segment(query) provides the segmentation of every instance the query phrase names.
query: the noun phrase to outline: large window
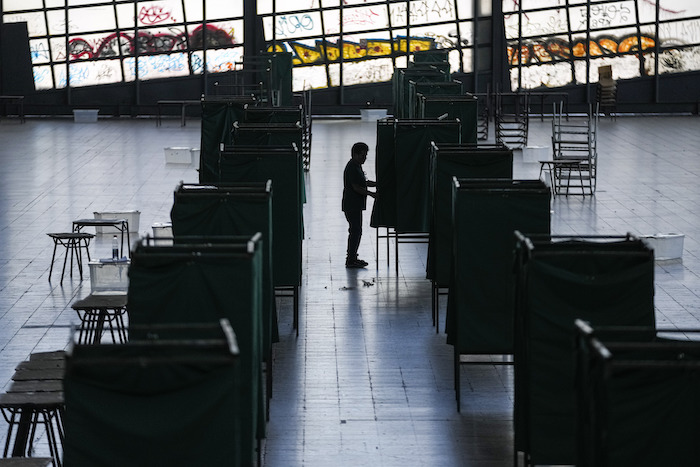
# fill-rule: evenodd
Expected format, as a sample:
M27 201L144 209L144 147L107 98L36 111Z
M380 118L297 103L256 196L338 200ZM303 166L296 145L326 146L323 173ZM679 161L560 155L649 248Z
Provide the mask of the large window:
M611 65L615 80L666 73L700 70L700 1L693 0L503 0L503 6L512 90L562 86L569 84L585 84L598 81L598 66Z
M448 49L451 71L472 71L471 52L473 45L473 0L258 0L258 13L262 17L265 36L270 50L285 51L293 54L293 86L294 90L386 81L391 79L394 67L405 67L412 52L439 49Z
M123 0L104 1L86 0L3 0L3 22L27 22L36 89L62 88L198 74L204 71L213 72L230 70L240 61L243 51L243 0L167 0L145 1Z

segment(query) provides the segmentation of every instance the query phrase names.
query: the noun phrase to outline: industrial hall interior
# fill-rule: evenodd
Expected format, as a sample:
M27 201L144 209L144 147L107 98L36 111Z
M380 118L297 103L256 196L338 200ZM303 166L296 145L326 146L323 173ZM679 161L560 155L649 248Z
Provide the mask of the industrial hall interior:
M205 466L258 467L697 466L700 450L700 120L700 2L684 0L2 0L0 28L0 467Z

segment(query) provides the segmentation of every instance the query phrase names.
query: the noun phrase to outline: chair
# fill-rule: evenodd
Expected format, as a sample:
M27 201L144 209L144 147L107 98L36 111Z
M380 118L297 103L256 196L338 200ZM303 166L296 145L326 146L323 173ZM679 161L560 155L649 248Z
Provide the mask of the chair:
M552 161L540 161L541 166L540 177L547 169L552 187L552 192L554 196L562 193L566 195L572 194L591 195L595 194L597 173L597 139L598 107L597 103L594 112L590 105L589 110L583 120L563 120L562 103L558 105L554 103L552 126L552 137L553 157ZM579 193L571 192L579 189Z
M75 257L81 280L83 279L82 254L83 247L90 257L88 249L90 241L96 235L82 232L64 232L62 233L47 233L52 239L54 243L51 265L49 275L49 281L51 280L51 276L54 264L57 247L60 245L66 248L60 283L62 285L68 258L70 254L71 262L70 276L72 277L73 258Z
M528 100L528 94L512 93L496 93L495 120L496 142L499 144L505 144L512 148L521 148L527 145L529 129Z

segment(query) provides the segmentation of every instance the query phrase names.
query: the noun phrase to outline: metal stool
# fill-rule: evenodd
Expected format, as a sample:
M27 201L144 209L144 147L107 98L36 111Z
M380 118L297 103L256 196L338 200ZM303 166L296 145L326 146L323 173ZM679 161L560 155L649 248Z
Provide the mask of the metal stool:
M124 321L124 316L127 312L127 294L94 294L72 303L72 308L76 311L81 322L78 337L78 344L99 344L106 324L109 329L113 343L127 343L126 327Z
M89 256L88 248L91 239L95 237L94 234L78 232L71 232L67 233L47 233L54 241L54 246L49 276L50 281L56 254L56 248L60 245L66 248L60 283L62 285L65 269L69 255L70 253L71 263L70 276L72 277L73 258L75 256L81 280L83 279L82 256L82 249L84 247Z
M5 420L9 425L3 453L3 457L10 455L14 458L30 457L34 450L37 426L42 424L45 429L50 455L55 466L61 467L61 452L64 439L63 419L65 407L62 384L65 360L56 358L40 358L22 362L16 367L11 386L6 393L0 394L0 410Z

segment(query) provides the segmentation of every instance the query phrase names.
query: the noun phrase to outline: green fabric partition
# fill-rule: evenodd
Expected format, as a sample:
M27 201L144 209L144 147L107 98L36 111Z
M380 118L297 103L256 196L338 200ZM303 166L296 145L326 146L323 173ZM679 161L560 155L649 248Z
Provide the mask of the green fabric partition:
M247 467L254 465L253 449L243 423L247 385L237 378L238 373L236 360L224 345L213 347L183 342L166 346L159 342L140 345L131 344L94 346L73 346L67 356L64 382L65 410L62 415L65 431L63 465L75 467L114 466L170 466L221 465Z
M240 354L234 373L235 382L245 388L240 391L237 405L240 415L242 459L252 461L255 457L254 447L265 434L265 408L261 364L263 359L262 266L262 239L258 234L254 237L230 237L230 244L179 244L171 246L152 246L142 243L133 251L129 273L129 339L143 339L149 334L140 330L141 326L172 324L218 323L221 318L228 319L237 337Z
M375 171L375 180L377 184L376 197L374 201L370 221L370 225L375 228L380 227L392 227L396 225L396 181L394 135L394 119L389 118L377 120L377 125Z
M303 163L302 162L301 153L303 146L303 131L300 120L292 123L234 123L233 146L265 146L294 147L300 154L298 172L300 190L299 195L301 203L306 203Z
M241 120L244 115L244 107L255 102L254 98L244 97L238 98L206 97L202 99L201 143L200 152L199 182L204 183L210 183L218 180L218 163L220 144L232 144L233 140L232 132L234 122Z
M416 68L399 69L395 69L392 78L392 90L394 107L393 114L394 118L404 118L408 117L408 106L409 102L408 81L421 82L425 81L434 82L445 82L450 80L449 74L429 67L414 67Z
M430 199L429 195L430 179L430 154L431 142L442 143L460 143L460 122L445 120L400 120L395 123L394 135L396 184L396 204L397 208L396 225L396 231L400 233L428 233L430 228Z
M271 68L269 76L271 82L267 83L268 75L262 73L261 78L265 85L265 87L277 93L277 102L272 102L277 106L288 106L292 104L292 54L288 52L274 52L272 53L264 53L263 56L269 58Z
M430 154L430 201L431 209L430 234L428 250L427 277L440 287L448 287L451 276L453 242L452 231L452 191L453 177L464 179L513 179L513 159L512 150L503 145L465 145L432 144Z
M433 83L435 82L416 82L409 79L408 84L409 101L408 102L408 117L413 119L420 118L425 118L420 115L420 96L429 95L439 95L443 96L447 95L456 96L460 96L464 94L462 82L457 80L452 81Z
M241 182L265 182L272 179L272 231L272 254L274 266L273 276L274 286L297 286L301 284L303 225L303 207L300 193L301 187L298 175L301 164L301 158L299 152L289 147L261 146L253 147L233 146L222 152L220 162L220 183Z
M595 327L592 339L577 339L577 389L586 395L580 399L578 409L579 429L577 436L579 447L576 465L583 467L649 467L663 465L689 467L697 465L700 454L700 446L697 441L700 434L700 342L686 340L690 334L697 336L700 329L663 331L664 338L645 338L637 331L616 332L617 337L608 336L608 329ZM590 424L582 423L589 419Z
M582 319L596 326L620 325L654 327L654 253L641 241L632 237L588 237L551 239L529 236L520 238L516 243L516 257L517 291L515 329L515 450L525 452L534 464L574 464L576 460L576 408L574 356L575 320Z
M302 105L297 106L281 107L262 107L246 106L244 114L243 123L249 123L265 124L272 123L301 123L303 119Z
M478 118L478 102L476 98L468 95L458 96L421 95L419 101L419 109L418 118L426 118L424 119L436 118L446 114L448 119L452 120L459 119L462 125L461 143L476 143L478 136L477 132Z
M263 289L264 347L268 353L273 343L278 342L279 338L276 304L274 297L272 241L272 187L270 181L241 184L227 184L214 186L181 184L174 193L174 202L171 211L172 230L175 238L190 236L214 236L253 235L258 232L262 233L263 251Z
M495 179L491 180L455 179L452 188L453 261L452 276L449 291L446 324L447 342L455 347L455 354L513 354L513 318L515 298L514 292L515 284L513 273L513 231L518 230L542 234L550 234L550 191L540 180L513 180Z

